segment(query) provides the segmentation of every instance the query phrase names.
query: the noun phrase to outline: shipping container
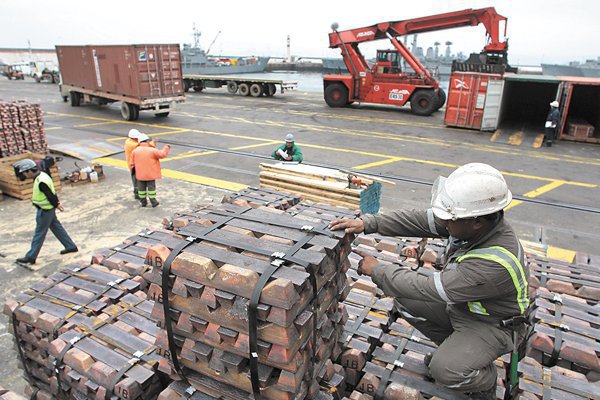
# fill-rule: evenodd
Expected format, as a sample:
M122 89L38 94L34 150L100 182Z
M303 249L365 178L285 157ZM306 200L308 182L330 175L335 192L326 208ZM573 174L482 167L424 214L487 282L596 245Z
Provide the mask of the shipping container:
M157 117L166 117L176 104L185 100L181 68L179 44L139 44L137 45L95 45L73 46L56 46L61 76L60 91L64 101L70 101L72 106L78 106L84 103L104 104L121 101L121 114L125 120L137 120L140 110L152 110Z
M503 88L503 83L502 76L498 74L492 74L472 72L459 72L457 71L452 73L449 84L444 123L448 126L459 127L471 129L484 130L494 130L497 124L497 120L500 112L500 104Z
M559 139L596 143L600 143L600 78L572 77L560 77L562 82L559 89L559 100L561 111L561 120L558 127Z

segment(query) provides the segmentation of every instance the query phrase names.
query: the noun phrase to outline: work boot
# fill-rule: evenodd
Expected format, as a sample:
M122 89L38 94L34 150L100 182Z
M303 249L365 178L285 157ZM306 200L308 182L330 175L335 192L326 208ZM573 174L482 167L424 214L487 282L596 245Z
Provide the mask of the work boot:
M153 207L153 208L158 206L159 204L159 202L155 199L150 199L151 206Z
M548 140L547 142L546 140L546 146L548 147L552 147L552 140Z
M78 252L78 248L76 246L75 248L65 249L61 250L60 253L61 255L65 255L66 254Z
M16 259L16 262L20 264L35 264L36 260L30 258L26 256L21 258Z
M467 393L469 399L472 400L496 400L496 384L493 384L495 385L491 388L485 391L473 392Z
M147 205L147 201L144 197L144 199L140 199L140 203L141 207L146 207Z
M134 191L134 199L139 200L140 200L140 199L139 195L137 191Z
M425 376L426 380L431 381L433 381L433 378L429 369L429 366L430 364L434 353L432 352L428 352L424 357L424 364L428 367L426 371Z

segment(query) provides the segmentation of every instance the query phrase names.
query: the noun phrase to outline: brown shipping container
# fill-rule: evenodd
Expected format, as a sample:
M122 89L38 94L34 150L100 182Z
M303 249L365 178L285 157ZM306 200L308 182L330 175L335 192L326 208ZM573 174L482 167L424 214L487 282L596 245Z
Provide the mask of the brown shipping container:
M99 97L104 93L114 100L124 100L140 105L152 103L144 100L161 99L169 101L184 101L175 97L184 96L180 58L179 44L139 44L137 45L96 45L74 46L56 46L57 53L63 85L85 89L85 92L92 91ZM124 96L120 99L114 96Z

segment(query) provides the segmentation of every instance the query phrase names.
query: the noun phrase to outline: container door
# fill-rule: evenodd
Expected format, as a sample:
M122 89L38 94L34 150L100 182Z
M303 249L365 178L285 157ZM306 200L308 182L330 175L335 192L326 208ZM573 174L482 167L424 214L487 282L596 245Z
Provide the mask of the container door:
M147 45L144 45L135 47L136 55L136 65L139 76L140 88L140 96L146 98L154 98L162 96L162 89L157 64L157 51L155 46Z
M447 99L446 112L444 121L447 126L465 127L469 118L469 105L471 102L472 92L471 94L472 86L471 81L473 75L457 72L451 74Z
M178 45L162 45L157 48L158 54L157 60L158 62L158 69L163 96L174 96L181 95L183 91L180 57Z
M504 80L500 79L491 79L488 81L488 85L482 119L481 130L484 131L492 131L496 130L499 120L502 97L504 85Z
M558 132L558 139L560 139L563 134L564 127L566 126L566 121L569 109L570 101L572 93L573 88L571 83L566 82L562 82L559 87L559 98L558 98L560 110L560 116L556 132Z

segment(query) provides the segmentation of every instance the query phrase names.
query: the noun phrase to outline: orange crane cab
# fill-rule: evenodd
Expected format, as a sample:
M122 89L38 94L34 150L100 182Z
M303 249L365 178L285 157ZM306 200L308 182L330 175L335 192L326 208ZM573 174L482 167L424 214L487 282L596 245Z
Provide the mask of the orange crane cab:
M333 32L329 34L330 48L340 48L345 63L350 74L324 75L324 98L329 107L342 107L355 102L360 102L403 106L409 102L413 113L426 116L430 115L444 105L446 96L438 83L424 66L397 37L404 35L465 26L475 26L481 23L486 27L490 43L485 47L481 57L475 57L474 64L507 66L506 52L508 44L499 40L500 32L499 25L507 19L497 14L493 7L475 10L471 9L407 20L381 23L366 27L342 31L337 30L337 24L332 25ZM395 50L378 50L375 64L370 67L357 46L363 42L385 39L389 39ZM402 58L410 67L409 71L402 71ZM477 70L475 65L463 66L462 69Z

